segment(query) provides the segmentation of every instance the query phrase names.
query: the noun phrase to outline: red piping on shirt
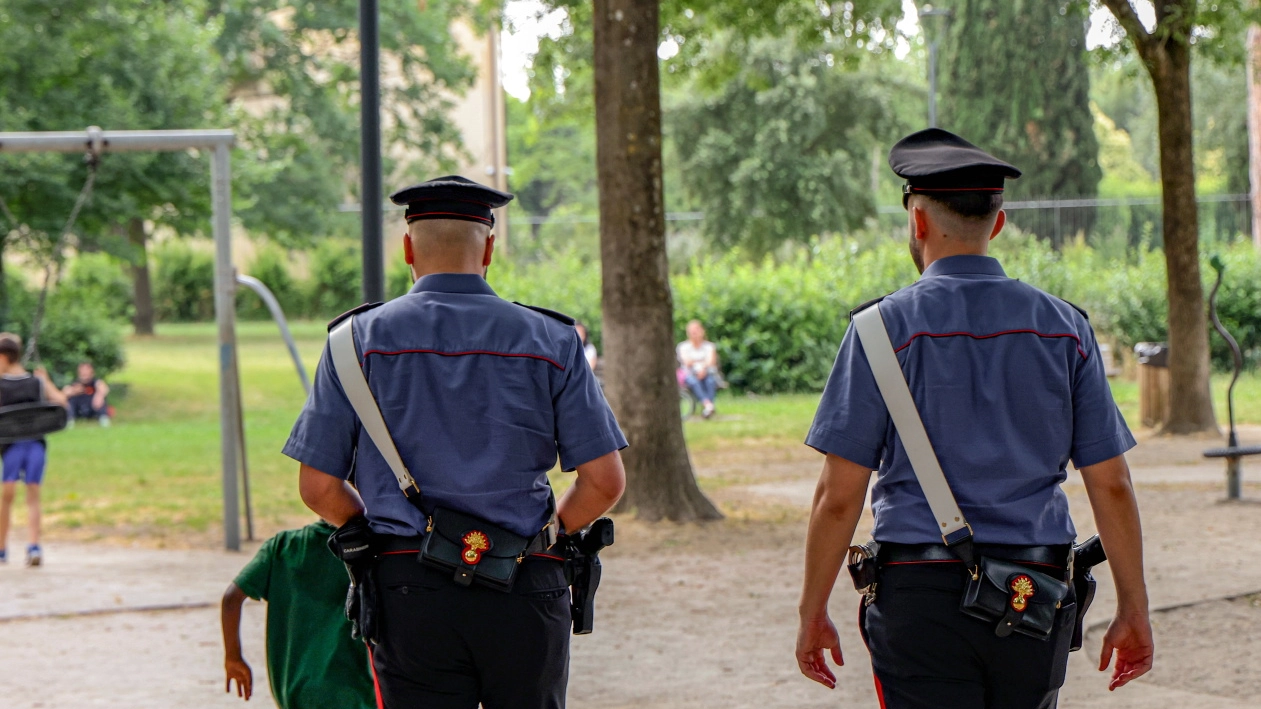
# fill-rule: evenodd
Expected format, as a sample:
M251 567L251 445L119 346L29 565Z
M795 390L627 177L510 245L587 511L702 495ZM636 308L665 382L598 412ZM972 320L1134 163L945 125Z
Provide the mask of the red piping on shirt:
M450 357L473 355L486 355L510 358L526 358L544 361L564 371L565 367L554 360L540 355L476 350L472 351L448 352L429 349L409 349L394 351L371 350L364 353L364 358L372 354L387 356L392 356L406 354L433 354L441 356Z
M1051 334L1029 329L1015 329L984 335L980 335L968 332L933 333L929 332L920 332L913 335L902 345L895 349L895 353L907 348L917 337L926 336L935 338L944 337L964 336L979 340L989 339L1005 335L1018 334L1033 334L1043 338L1071 338L1077 342L1077 350L1084 361L1089 358L1081 346L1081 340L1077 335L1069 333Z

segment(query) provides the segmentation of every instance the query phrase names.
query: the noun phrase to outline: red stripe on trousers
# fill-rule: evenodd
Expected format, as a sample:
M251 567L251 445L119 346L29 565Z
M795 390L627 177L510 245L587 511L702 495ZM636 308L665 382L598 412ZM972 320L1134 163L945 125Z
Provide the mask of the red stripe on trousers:
M369 643L365 641L365 645L368 652L375 693L377 709L385 709L379 682L375 668L375 664L371 647Z

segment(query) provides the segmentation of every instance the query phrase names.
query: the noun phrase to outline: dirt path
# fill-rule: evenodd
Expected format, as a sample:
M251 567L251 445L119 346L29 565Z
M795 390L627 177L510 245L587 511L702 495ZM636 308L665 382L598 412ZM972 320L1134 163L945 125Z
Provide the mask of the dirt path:
M847 662L832 692L801 678L792 658L804 522L820 460L808 451L751 448L700 457L697 462L706 484L725 482L713 494L731 514L721 525L649 525L619 519L619 543L608 551L595 635L574 638L570 704L579 708L656 707L679 708L876 707L868 660L855 627L857 596L841 585L833 597L833 617L841 631ZM35 614L109 610L156 604L213 603L248 556L208 551L164 551L53 542L47 545L49 566L38 570L0 566L0 704L7 709L70 707L227 707L240 701L222 694L221 656L216 607L158 612L5 620ZM1204 463L1198 453L1212 442L1148 440L1132 456L1144 518L1152 599L1155 606L1190 605L1155 615L1159 655L1154 673L1120 692L1108 694L1105 679L1093 670L1101 632L1091 633L1085 651L1074 656L1061 708L1105 707L1256 708L1261 687L1261 602L1254 597L1231 601L1208 600L1261 590L1261 503L1221 503L1224 487L1221 463ZM252 706L269 706L262 652L263 607L247 604L245 641L260 689ZM1091 622L1106 622L1115 598L1105 569ZM1093 528L1080 484L1067 487L1083 537ZM1245 465L1245 480L1261 480L1261 464ZM1261 501L1261 484L1247 483L1244 494Z

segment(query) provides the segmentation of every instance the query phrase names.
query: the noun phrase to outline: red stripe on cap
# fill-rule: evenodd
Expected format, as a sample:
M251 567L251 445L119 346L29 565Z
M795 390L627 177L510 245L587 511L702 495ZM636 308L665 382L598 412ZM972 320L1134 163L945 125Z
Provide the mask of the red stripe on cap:
M464 199L448 198L422 198L420 199L407 200L409 205L413 203L437 201L444 202L461 202L478 205L489 208L494 208L487 203Z
M464 213L442 212L421 212L405 215L408 221L422 217L433 216L453 216L468 219L472 219L489 224L493 224L493 220L471 214Z
M924 188L912 186L908 188L913 192L969 192L982 191L1003 192L1004 188L1000 187L994 188L977 187L971 188Z

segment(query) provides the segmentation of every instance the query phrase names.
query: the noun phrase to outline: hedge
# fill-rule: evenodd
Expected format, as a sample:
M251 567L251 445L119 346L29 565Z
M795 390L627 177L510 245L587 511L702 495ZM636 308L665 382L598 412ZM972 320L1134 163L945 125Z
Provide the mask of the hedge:
M719 346L725 375L736 389L761 393L818 391L822 387L848 323L848 312L859 304L913 282L918 277L902 241L866 238L822 240L777 258L753 262L739 252L695 260L673 278L676 338L682 339L687 320L700 319ZM1166 340L1165 263L1162 252L1139 250L1120 260L1078 243L1056 251L1044 241L1017 233L1005 234L994 242L994 252L1010 274L1086 308L1096 330L1125 350L1138 342ZM328 318L360 302L359 251L349 239L322 242L310 257L310 277L296 277L289 254L274 247L264 247L247 270L270 286L291 318ZM584 322L598 347L602 341L599 264L574 252L563 252L526 265L500 258L490 268L489 281L502 297L564 311ZM174 241L154 253L160 319L210 319L213 315L211 254ZM1227 270L1218 305L1222 320L1243 346L1249 367L1261 362L1261 256L1247 243L1220 248ZM410 273L400 257L389 261L386 286L390 298L403 294L411 285ZM242 291L237 304L242 317L267 317L254 295ZM1231 362L1225 343L1214 333L1210 338L1214 365L1221 370ZM1206 252L1203 265L1206 295L1215 275ZM117 284L106 277L100 287L116 294Z

